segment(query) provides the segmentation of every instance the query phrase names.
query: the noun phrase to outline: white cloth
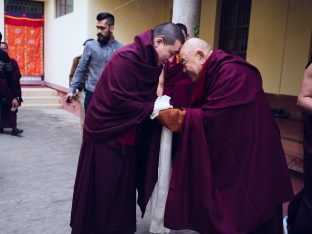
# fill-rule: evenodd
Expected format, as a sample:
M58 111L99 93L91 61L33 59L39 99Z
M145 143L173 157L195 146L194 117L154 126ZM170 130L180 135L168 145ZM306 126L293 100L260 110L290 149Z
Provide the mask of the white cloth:
M164 215L167 196L169 188L171 174L172 164L171 158L172 144L172 131L164 127L162 129L161 137L159 158L158 173L158 179L151 197L151 218L150 233L169 233L171 230L164 227Z
M171 97L165 95L157 98L154 103L154 108L152 114L150 116L151 119L153 119L157 117L159 113L160 110L166 110L164 109L174 108L172 107L174 106L170 105L170 101Z
M85 92L83 91L78 91L78 100L80 108L80 119L81 133L83 134L84 121L85 117L84 102L85 96Z

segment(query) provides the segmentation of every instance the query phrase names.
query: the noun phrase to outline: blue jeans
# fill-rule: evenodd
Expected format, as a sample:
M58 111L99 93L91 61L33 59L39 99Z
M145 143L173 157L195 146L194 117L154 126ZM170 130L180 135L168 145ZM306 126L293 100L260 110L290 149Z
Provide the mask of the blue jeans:
M84 104L85 112L86 114L89 105L91 101L93 94L94 93L86 89L85 90L85 97Z

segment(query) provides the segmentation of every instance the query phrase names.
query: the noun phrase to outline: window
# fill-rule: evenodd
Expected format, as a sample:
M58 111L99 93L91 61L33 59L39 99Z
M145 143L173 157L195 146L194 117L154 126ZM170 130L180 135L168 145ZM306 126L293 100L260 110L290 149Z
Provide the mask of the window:
M6 0L4 1L5 5L5 10L6 12L17 13L23 13L35 15L43 15L44 13L44 6L43 2L34 1L18 0Z
M251 6L251 0L223 0L221 10L221 23L219 39L219 48L228 52L234 53L242 57L242 58L246 58L248 39L249 25Z
M73 0L57 0L55 1L56 5L56 18L57 18L70 13L73 12Z

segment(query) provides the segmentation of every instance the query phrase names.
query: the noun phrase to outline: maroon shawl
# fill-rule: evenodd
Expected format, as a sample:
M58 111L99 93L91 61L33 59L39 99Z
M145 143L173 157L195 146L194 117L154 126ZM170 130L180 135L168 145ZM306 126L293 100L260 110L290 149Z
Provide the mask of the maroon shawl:
M226 53L217 49L209 58L205 65L193 98L193 104L198 108L192 108L186 111L185 120L174 163L165 214L165 226L172 229L192 229L204 234L211 233L231 233L236 234L248 233L257 228L275 214L276 208L286 201L291 199L293 194L284 152L282 147L278 128L273 118L263 90L261 76L257 69L240 58Z
M157 54L153 45L152 31L150 30L136 37L133 43L118 50L111 58L104 70L95 89L86 117L84 125L84 136L80 153L74 190L71 219L71 224L74 233L86 233L83 229L93 225L98 222L109 225L105 222L111 222L109 218L115 218L120 228L120 223L128 222L135 226L135 216L130 215L125 211L126 218L122 217L115 217L111 212L110 204L119 199L120 204L130 200L125 198L134 190L136 185L126 179L119 182L127 173L132 176L136 171L139 175L146 164L133 165L132 160L137 158L132 147L119 144L122 135L124 141L129 142L129 137L135 136L139 146L145 145L140 136L132 135L127 133L146 132L140 129L145 121L150 121L148 117L152 112L159 78L162 68L157 65ZM126 170L119 164L126 165ZM128 157L122 160L125 153ZM98 230L102 230L102 225Z
M88 141L103 141L117 137L136 127L152 112L159 78L162 68L157 65L157 54L154 48L153 43L152 31L150 30L136 37L133 43L126 46L114 53L104 70L95 89L86 117L84 125L84 138Z
M167 63L164 68L164 90L163 94L171 97L171 104L175 107L181 108L181 107L185 108L190 106L190 102L195 85L195 84L187 74L183 72L183 65L175 60L172 60L175 62L171 63Z
M12 71L12 75L15 85L16 93L20 100L22 100L22 95L20 81L21 75L20 70L18 64L16 60L11 58L10 61L11 61Z

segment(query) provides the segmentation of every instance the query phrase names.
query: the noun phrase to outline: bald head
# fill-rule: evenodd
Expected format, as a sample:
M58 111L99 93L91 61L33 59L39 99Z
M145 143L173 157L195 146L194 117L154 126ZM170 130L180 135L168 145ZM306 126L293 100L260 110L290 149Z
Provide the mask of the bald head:
M196 53L196 51L202 51L203 53L207 53L211 50L211 46L205 41L199 38L191 38L185 42L182 47L180 53L186 52L187 53L191 52Z
M210 45L205 41L201 39L197 38L191 38L184 43L180 51L180 60L184 67L184 71L189 74L189 75L192 79L194 81L198 80L201 73L203 67L205 63L211 54L212 53L212 49Z

